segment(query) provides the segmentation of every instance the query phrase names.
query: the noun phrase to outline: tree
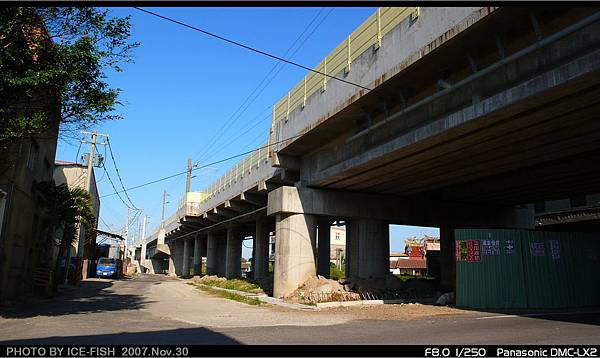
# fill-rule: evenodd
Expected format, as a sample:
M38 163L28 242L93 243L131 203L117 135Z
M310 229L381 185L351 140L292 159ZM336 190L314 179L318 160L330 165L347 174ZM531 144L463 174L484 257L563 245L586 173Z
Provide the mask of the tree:
M55 283L64 278L60 276L59 268L60 264L60 260L64 255L69 246L76 240L77 226L79 224L84 225L86 236L91 237L93 234L95 226L95 220L91 196L85 189L76 187L70 188L65 184L55 186L53 182L41 182L36 185L36 192L40 199L40 204L47 213L47 218L48 236L46 239L47 252L53 252L53 247L58 244L59 248L58 257L55 262L49 259L46 265L55 269ZM84 241L87 238L79 238Z
M12 7L0 9L0 150L6 149L15 139L42 134L53 125L60 124L62 138L73 137L73 132L100 122L121 118L114 111L119 102L119 89L110 87L106 81L108 71L120 72L124 64L132 61L131 53L140 43L130 41L130 18L110 17L108 10L101 10L91 7Z

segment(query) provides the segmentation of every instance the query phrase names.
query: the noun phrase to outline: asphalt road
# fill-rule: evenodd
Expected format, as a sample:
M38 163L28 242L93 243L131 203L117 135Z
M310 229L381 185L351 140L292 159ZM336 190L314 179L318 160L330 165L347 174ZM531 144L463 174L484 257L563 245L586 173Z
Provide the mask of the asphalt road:
M41 344L254 344L496 344L597 344L600 340L600 310L517 316L485 312L465 312L449 315L431 315L407 318L401 314L387 315L386 319L364 319L365 315L357 309L312 312L298 311L270 306L257 307L207 295L182 281L161 276L143 275L133 279L115 280L91 279L84 282L81 287L68 290L54 299L29 301L0 309L0 343ZM386 306L387 312L403 312L399 306Z

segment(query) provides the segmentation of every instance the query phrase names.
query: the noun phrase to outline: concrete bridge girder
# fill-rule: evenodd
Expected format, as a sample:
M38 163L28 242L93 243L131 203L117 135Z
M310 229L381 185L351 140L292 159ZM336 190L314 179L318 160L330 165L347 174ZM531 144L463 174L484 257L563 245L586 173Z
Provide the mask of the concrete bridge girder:
M397 224L429 226L438 227L451 224L460 227L499 227L530 228L534 227L532 207L498 207L461 203L405 199L394 196L319 189L291 187L285 186L269 193L269 204L267 208L267 215L275 215L281 213L298 213L349 219L366 219L383 220Z

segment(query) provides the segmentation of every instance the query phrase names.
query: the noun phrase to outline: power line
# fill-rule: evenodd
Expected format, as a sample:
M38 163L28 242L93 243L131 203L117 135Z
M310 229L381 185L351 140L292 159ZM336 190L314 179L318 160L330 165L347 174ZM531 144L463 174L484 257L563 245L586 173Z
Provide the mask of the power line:
M302 136L302 134L298 134L277 142L276 142L263 146L226 158L210 163L200 166L195 164L192 170L193 171L208 167L217 164L224 162L255 152L255 151L270 147L284 142L289 140L295 138ZM125 189L128 190L133 190L163 181L182 175L187 174L189 170L185 170L185 171L167 176L165 177L148 182L132 187ZM117 195L121 198L118 194L124 191L117 191L113 183L113 188L115 192L101 196L101 198L110 196ZM125 205L128 205L122 200ZM110 181L110 176L107 176L109 179Z
M231 126L249 107L264 91L267 87L275 78L284 66L280 63L275 63L274 65L260 82L256 88L251 92L232 115L221 127L217 132L218 134L211 139L206 145L193 156L194 157L198 154L204 151L204 155L199 160L199 162L211 154L206 149L211 148L212 144L216 144L223 135ZM323 11L323 7L317 14L304 29L284 54L286 57L288 54L317 19ZM304 40L300 45L288 58L292 58L295 54L320 25L326 17L333 11L331 9L329 12ZM279 66L279 70L271 77L270 77L272 73L278 69ZM270 105L264 110L271 109Z
M253 92L254 93L269 76L274 70L278 69L274 74L262 88L260 91L246 107L237 117L239 117L247 109L250 104L256 100L256 99L277 76L282 70L285 67L277 62ZM332 7L321 19L319 22L302 41L296 49L290 54L289 59L293 58L297 52L301 49L306 42L314 33L329 16L334 11ZM286 51L284 55L285 57L290 52L306 32L322 13L324 8L322 8L316 16L312 20ZM201 157L200 160L211 154L218 154L225 146L221 146L219 149L206 151L204 156ZM237 140L242 135L248 132L250 130L246 130L240 136L236 137L233 141ZM265 119L263 119L251 127L254 128ZM250 143L251 145L258 138L254 138ZM222 137L224 132L220 132L218 137ZM217 140L211 141L216 145ZM214 138L218 139L216 135ZM270 110L271 106L268 107ZM226 144L233 142L231 141Z
M330 75L303 65L269 53L227 38L179 21L159 14L154 12L137 7L134 7L135 9L180 25L202 33L240 47L244 48L248 50L298 67L324 76L333 79L370 91L371 89L356 83Z
M229 145L235 142L240 138L265 121L265 120L270 118L271 114L269 113L267 116L263 117L260 121L256 122L251 126L249 128L245 128L246 130L238 135L238 136L227 142L222 145L217 149L213 151L213 154L217 154L219 153L225 148ZM262 136L262 131L261 134Z
M131 205L135 210L139 210L132 201L127 192L123 183L122 178L118 169L115 158L114 153L113 153L109 138L107 136L106 140L108 145L110 155L112 159L112 161L120 183L124 193L128 200Z
M105 167L103 167L104 170L109 181L115 192L111 194L101 196L100 198L116 194L126 207L130 209L135 210L135 209L128 205L125 201L121 196L120 193L124 191L118 191L113 181Z

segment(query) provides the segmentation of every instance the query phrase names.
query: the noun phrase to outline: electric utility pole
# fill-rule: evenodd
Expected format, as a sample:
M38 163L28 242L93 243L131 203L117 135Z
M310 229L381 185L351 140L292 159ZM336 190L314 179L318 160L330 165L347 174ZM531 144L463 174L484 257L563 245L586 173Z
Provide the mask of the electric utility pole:
M88 158L85 189L91 194L91 181L92 173L94 165L95 157L95 151L96 145L106 145L106 142L97 142L98 137L103 137L108 138L108 135L95 132L89 132L83 131L82 133L91 135L91 141L82 141L82 143L90 144L90 152ZM85 229L83 225L79 224L79 235L77 255L78 258L83 258L84 251L85 247Z
M130 214L130 210L128 207L127 211L127 215L125 228L124 239L125 244L124 246L125 248L124 253L124 264L126 264L127 260L128 241L129 237L129 226Z
M148 220L148 216L146 215L145 214L143 221L142 228L141 237L142 243L144 239L145 241L146 229L146 228Z
M167 203L166 198L170 195L168 194L167 194L166 190L164 190L163 195L162 209L161 220L161 228L164 228L164 222L165 224L164 217L165 207L168 202Z
M188 158L187 171L186 191L186 193L191 191L191 187L192 169L193 167L191 158Z

